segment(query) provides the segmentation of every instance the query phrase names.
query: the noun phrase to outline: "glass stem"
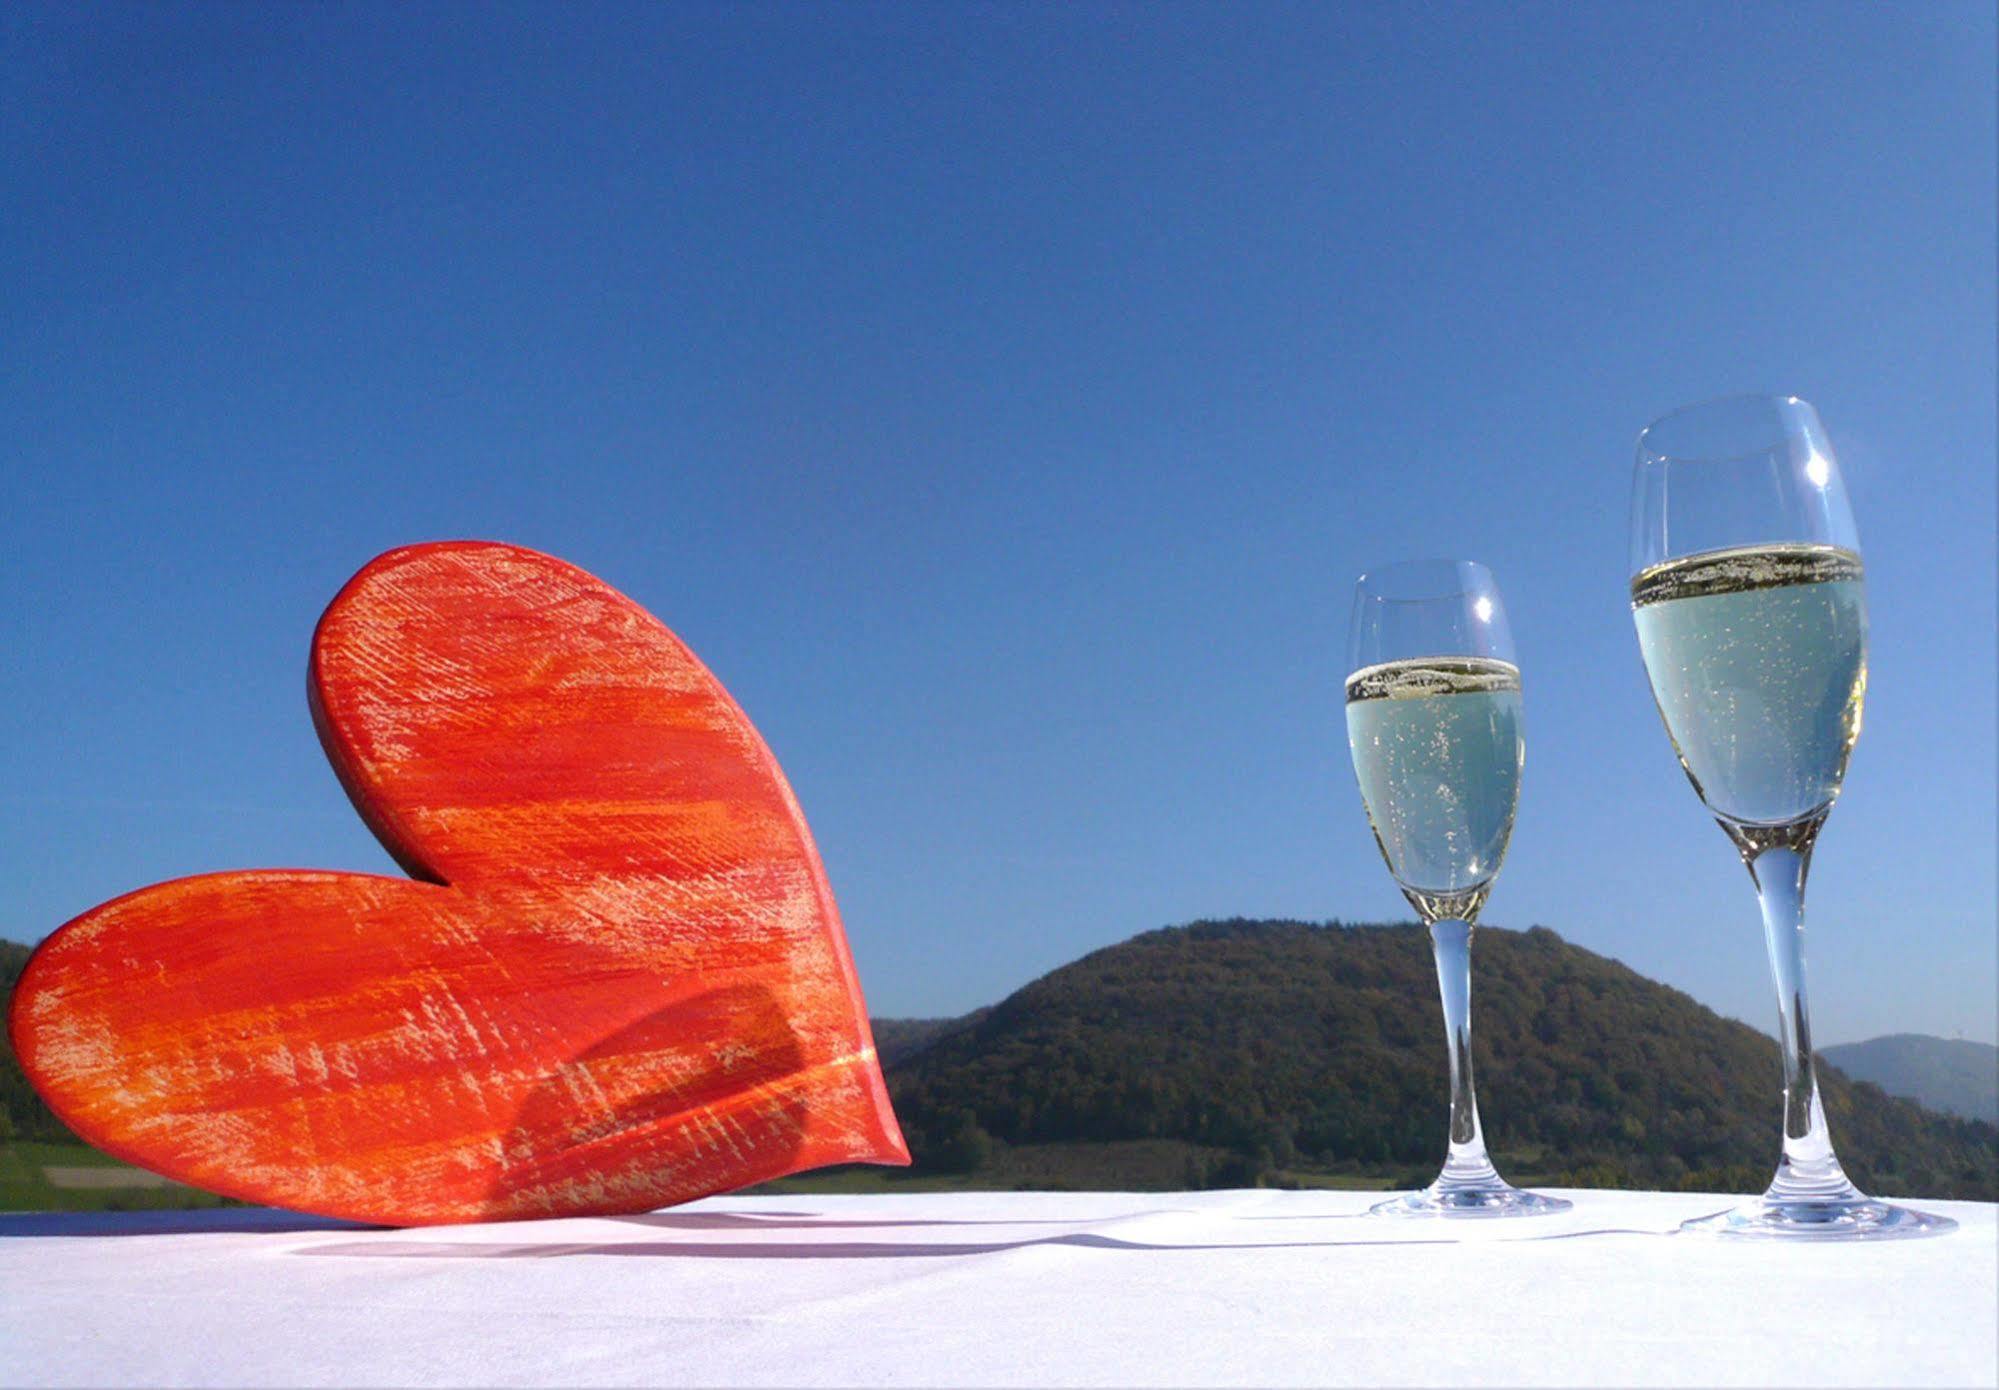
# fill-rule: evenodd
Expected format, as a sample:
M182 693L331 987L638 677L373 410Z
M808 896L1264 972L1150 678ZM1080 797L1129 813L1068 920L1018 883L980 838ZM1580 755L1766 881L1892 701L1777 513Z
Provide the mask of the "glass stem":
M1782 1160L1765 1200L1800 1201L1848 1198L1856 1195L1835 1154L1817 1088L1811 1038L1804 954L1804 893L1812 850L1811 834L1791 836L1790 841L1743 847L1743 857L1758 891L1772 973L1778 997L1784 1084L1784 1132Z
M1486 1151L1476 1104L1471 1047L1470 992L1470 945L1474 928L1468 920L1445 918L1430 923L1450 1060L1450 1125L1448 1157L1434 1186L1447 1188L1457 1186L1493 1187L1501 1183Z

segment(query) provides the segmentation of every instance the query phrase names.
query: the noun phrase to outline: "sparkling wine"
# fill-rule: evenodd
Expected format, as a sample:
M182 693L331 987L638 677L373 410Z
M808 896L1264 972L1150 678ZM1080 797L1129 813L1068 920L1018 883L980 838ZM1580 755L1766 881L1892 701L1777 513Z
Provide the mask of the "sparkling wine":
M1407 891L1429 895L1465 894L1487 885L1500 867L1515 818L1523 753L1520 672L1510 663L1488 658L1434 657L1399 660L1366 667L1348 677L1346 711L1351 752L1370 824L1390 870Z
M1681 762L1703 801L1719 815L1746 825L1785 825L1821 811L1836 797L1861 724L1866 678L1866 618L1862 561L1858 553L1829 545L1798 543L1723 550L1677 559L1646 569L1632 581L1632 602L1642 653L1658 706Z

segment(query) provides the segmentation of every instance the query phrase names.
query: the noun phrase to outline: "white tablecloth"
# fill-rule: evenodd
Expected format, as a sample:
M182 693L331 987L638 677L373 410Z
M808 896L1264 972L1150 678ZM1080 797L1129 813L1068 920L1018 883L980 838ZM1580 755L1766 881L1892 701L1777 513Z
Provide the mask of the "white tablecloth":
M1170 1194L981 1194L724 1198L639 1217L402 1230L367 1229L266 1211L120 1216L0 1216L0 1380L7 1384L734 1385L1298 1384L1995 1385L1999 1377L1999 1228L1990 1204L1919 1203L1963 1223L1940 1240L1774 1247L1674 1234L1678 1221L1726 1205L1712 1196L1579 1192L1566 1215L1476 1225L1368 1218L1365 1194L1256 1191Z

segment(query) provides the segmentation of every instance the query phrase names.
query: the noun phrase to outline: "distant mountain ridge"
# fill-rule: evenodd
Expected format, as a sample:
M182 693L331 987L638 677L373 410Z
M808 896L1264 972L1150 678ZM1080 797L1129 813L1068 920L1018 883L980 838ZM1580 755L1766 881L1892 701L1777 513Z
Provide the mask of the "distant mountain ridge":
M944 1038L977 1024L991 1011L989 1006L958 1017L930 1018L901 1018L889 1017L871 1018L870 1023L878 1056L884 1067L899 1065Z
M1914 1099L1935 1110L1999 1125L1999 1046L1965 1040L1904 1033L1824 1048L1820 1055L1857 1080L1872 1082L1890 1094Z
M987 1139L1014 1145L1164 1141L1240 1156L1249 1173L1435 1167L1444 1146L1445 1062L1427 934L1418 926L1236 920L1151 931L1057 969L1001 1002L971 1026L944 1032L889 1067L890 1092L921 1159L929 1149L976 1154ZM1487 1138L1496 1152L1575 1184L1760 1191L1774 1169L1781 1118L1781 1079L1774 1040L1541 926L1523 932L1480 927L1474 952L1474 1053ZM1999 1128L1937 1113L1824 1067L1820 1091L1840 1153L1858 1182L1882 1194L1999 1199Z

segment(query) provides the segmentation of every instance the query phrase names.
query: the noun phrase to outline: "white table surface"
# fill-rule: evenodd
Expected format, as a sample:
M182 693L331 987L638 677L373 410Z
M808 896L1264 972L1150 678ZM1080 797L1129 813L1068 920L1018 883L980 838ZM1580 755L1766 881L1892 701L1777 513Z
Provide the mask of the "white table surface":
M1674 1234L1678 1221L1726 1205L1714 1196L1577 1192L1568 1215L1472 1225L1367 1217L1365 1193L1251 1191L1153 1194L1057 1193L721 1198L646 1216L398 1230L369 1229L261 1210L156 1215L0 1216L0 1382L10 1385L1396 1385L1999 1385L1999 1227L1991 1204L1917 1203L1960 1220L1960 1231L1936 1240L1777 1247Z

